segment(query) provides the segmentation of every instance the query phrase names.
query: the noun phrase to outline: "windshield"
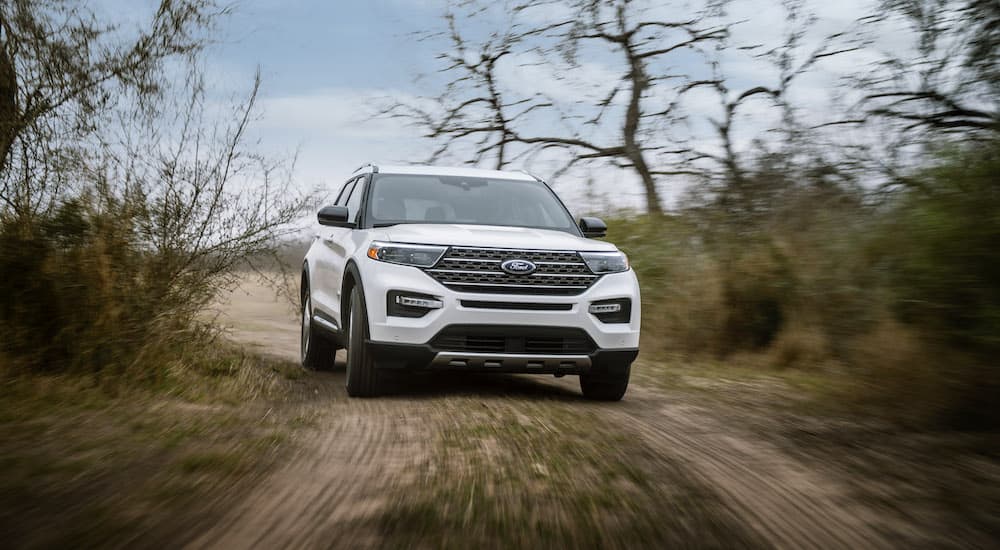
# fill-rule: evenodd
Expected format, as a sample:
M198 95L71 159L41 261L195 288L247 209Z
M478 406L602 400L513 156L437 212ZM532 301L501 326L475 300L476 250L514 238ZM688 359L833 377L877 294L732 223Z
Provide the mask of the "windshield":
M375 176L374 185L369 200L369 219L374 227L403 223L464 224L514 226L559 230L576 234L576 226L566 209L550 189L541 182L453 176L404 175L383 174Z

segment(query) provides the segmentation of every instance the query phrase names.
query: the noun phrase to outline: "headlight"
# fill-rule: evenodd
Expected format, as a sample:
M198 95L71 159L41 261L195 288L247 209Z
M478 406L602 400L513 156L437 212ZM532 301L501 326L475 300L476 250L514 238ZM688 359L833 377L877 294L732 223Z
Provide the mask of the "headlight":
M426 245L408 244L398 244L375 241L371 243L366 256L372 259L392 263L421 267L429 267L435 265L447 249L447 247Z
M590 269L596 274L603 274L621 272L629 269L629 263L625 254L621 252L579 252L580 255Z

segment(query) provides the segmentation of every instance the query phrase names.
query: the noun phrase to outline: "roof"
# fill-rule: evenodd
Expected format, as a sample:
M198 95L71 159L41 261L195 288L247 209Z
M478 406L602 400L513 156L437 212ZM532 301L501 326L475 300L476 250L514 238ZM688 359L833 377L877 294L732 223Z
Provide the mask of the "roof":
M437 175L467 177L474 177L528 181L538 181L535 177L525 172L517 171L507 171L462 167L448 167L424 165L386 165L376 164L373 170L380 174ZM368 169L370 165L365 165L358 169L359 171Z

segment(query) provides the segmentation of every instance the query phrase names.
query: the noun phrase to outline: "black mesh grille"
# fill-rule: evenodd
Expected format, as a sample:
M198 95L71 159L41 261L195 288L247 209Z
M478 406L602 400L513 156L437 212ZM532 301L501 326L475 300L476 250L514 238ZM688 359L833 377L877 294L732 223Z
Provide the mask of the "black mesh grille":
M573 308L573 304L567 303L543 303L492 301L484 301L462 300L460 302L463 307L471 308L484 309L517 310L550 311L568 311Z
M457 291L495 293L574 295L585 291L599 277L592 273L576 252L560 251L452 247L434 267L426 270L430 275L447 287ZM526 260L535 264L537 269L529 275L514 275L504 272L501 268L502 262L514 259Z
M431 342L431 346L437 351L484 353L498 353L548 355L585 355L596 351L596 345L582 329L543 327L515 327L459 325L444 328Z

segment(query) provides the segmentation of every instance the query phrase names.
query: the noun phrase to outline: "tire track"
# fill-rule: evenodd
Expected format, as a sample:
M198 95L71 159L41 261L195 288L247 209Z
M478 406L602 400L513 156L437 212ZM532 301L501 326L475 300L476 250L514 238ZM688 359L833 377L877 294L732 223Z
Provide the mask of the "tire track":
M348 400L343 389L343 373L316 375L323 380L318 390L327 394L318 405L328 409L317 428L301 439L299 451L227 513L224 519L189 544L187 548L357 548L378 546L379 538L366 520L376 515L386 492L396 489L407 477L404 471L426 461L426 444L431 428L414 429L414 411L425 407L404 402L360 400Z
M624 429L634 433L660 452L681 459L706 486L713 488L734 514L776 548L888 548L893 546L877 524L878 513L849 498L843 485L784 453L772 444L759 440L717 419L707 409L684 404L668 404L663 395L641 388L630 391L629 401L621 408L610 407L606 414Z

